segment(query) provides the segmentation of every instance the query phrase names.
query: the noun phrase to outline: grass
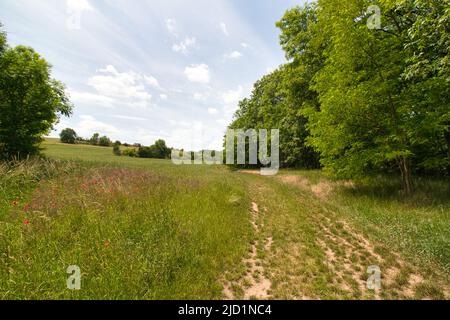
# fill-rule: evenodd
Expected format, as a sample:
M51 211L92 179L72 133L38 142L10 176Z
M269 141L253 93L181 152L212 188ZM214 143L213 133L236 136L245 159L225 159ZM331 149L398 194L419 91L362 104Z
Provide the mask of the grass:
M11 165L8 173L2 176L2 192L12 189L7 196L8 208L2 212L0 226L0 297L4 299L147 299L220 298L222 289L217 281L226 266L236 264L245 251L249 230L243 220L249 204L242 183L230 178L225 168L207 168L191 171L184 169L170 171L171 162L121 158L109 158L120 160L116 163L96 164L102 151L106 159L109 148L98 150L89 162L32 161L15 166ZM82 291L71 291L66 289L66 268L71 265L79 265L82 273ZM10 188L10 179L18 180L18 187ZM50 151L59 150L57 144L47 144ZM84 147L84 157L92 153L92 148ZM40 174L49 168L56 173L51 175ZM34 168L29 172L18 173L24 168ZM81 155L76 146L73 155Z
M131 158L114 156L111 148L82 145L63 145L54 140L47 140L42 147L49 160L35 160L0 165L0 298L7 299L217 299L221 298L330 299L408 299L417 298L448 299L450 294L449 265L450 230L449 181L419 179L417 186L419 191L409 198L398 192L398 181L391 177L371 177L361 182L344 182L327 179L320 171L283 170L277 177L265 177L229 170L223 166L176 166L169 161ZM82 273L82 288L78 292L66 289L66 268L71 265L79 265ZM382 272L382 291L373 291L366 288L367 267L378 264Z

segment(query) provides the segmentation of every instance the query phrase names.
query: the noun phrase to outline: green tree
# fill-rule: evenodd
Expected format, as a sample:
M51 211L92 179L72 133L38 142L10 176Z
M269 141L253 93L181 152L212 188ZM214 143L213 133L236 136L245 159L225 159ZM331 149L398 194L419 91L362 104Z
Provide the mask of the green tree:
M5 37L3 33L0 38L0 158L22 157L39 152L38 145L42 140L43 135L48 134L61 115L69 116L73 107L70 103L63 84L51 78L51 66L37 53L31 48L23 46L12 48L5 47Z
M404 20L409 23L402 25L408 37L405 37L405 48L409 54L406 63L406 68L401 76L410 89L409 103L416 105L415 112L417 113L415 127L414 160L420 168L441 174L446 171L450 178L450 94L449 87L450 61L449 57L450 39L449 33L450 19L450 9L447 1L417 0L398 3L390 1L390 7L395 7L397 11L401 11Z
M89 143L93 145L99 145L99 141L100 137L99 133L94 133L92 137L90 138Z
M230 127L236 129L249 129L276 128L280 129L280 160L283 167L319 168L319 155L311 146L307 145L306 140L310 134L307 127L308 119L302 112L308 107L319 109L318 94L311 87L312 80L315 74L321 67L324 61L323 55L324 47L317 25L317 10L314 4L308 4L302 7L296 7L287 11L277 25L281 29L280 42L286 53L286 58L291 61L255 83L251 97L243 100L239 103L239 108Z
M77 140L78 137L76 133L73 129L69 128L65 128L67 129L62 130L60 134L60 139L62 143L71 144L75 144Z
M367 2L363 0L319 0L319 27L330 41L326 50L326 62L314 78L314 88L320 95L320 110L309 110L309 127L312 133L311 143L321 154L321 160L325 168L340 176L359 176L370 170L387 170L395 165L401 173L404 190L409 194L413 188L412 173L424 163L419 159L431 159L435 149L444 142L445 133L448 128L448 97L442 77L430 83L430 75L425 75L420 83L412 70L417 70L416 57L424 49L429 55L425 55L426 65L440 65L434 74L439 75L443 61L448 61L447 53L443 54L439 39L447 39L441 25L440 32L429 32L422 21L415 28L416 23L434 11L429 6L433 1L380 1L382 16L382 27L378 29L369 29L366 23L370 16L367 12ZM418 4L427 2L427 9L420 10ZM438 13L433 13L434 17L438 20L443 18Z
M112 143L110 139L106 136L103 136L99 138L98 143L99 146L107 147L111 146Z
M161 139L160 139L156 141L154 145L154 154L156 158L165 159L169 157L171 153L171 151L167 146L165 141Z
M6 32L2 29L2 25L0 22L0 55L6 50L7 46L7 41Z
M122 154L120 147L121 145L120 141L116 141L113 145L113 154L117 156L121 156Z

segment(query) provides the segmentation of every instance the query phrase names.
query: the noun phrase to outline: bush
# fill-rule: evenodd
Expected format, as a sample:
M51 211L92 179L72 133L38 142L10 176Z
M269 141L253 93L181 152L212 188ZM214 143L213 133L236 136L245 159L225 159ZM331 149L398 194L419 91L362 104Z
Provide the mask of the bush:
M104 136L100 137L99 140L98 144L99 146L103 146L106 147L111 146L112 142L111 141L108 137Z
M116 141L113 146L113 154L117 156L121 156L122 154L121 150L120 149L120 142L118 141Z
M138 155L135 149L127 149L123 151L122 154L124 156L134 157L138 157Z
M99 133L94 133L94 134L89 141L90 144L93 145L98 145L99 143Z
M78 138L76 133L73 129L69 128L67 128L63 130L62 131L60 134L60 139L62 143L73 144L75 144Z

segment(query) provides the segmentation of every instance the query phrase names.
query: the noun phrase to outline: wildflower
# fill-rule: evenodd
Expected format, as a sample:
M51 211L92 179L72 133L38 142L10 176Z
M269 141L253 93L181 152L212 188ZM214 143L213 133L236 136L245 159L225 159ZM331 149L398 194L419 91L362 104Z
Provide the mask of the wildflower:
M13 201L12 204L14 207L18 206L19 202L19 200L17 199Z
M107 239L104 243L104 247L107 248L110 246L110 241L108 240Z
M31 222L27 219L26 218L23 222L24 225L29 225L30 223Z
M28 212L30 209L30 203L29 205L28 203L24 205L23 210L23 211Z

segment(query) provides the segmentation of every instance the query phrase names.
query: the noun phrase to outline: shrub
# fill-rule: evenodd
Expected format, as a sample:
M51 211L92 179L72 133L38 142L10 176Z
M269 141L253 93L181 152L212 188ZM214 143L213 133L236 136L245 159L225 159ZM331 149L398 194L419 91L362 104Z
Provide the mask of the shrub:
M78 138L76 133L73 129L69 128L65 128L67 129L62 130L60 134L60 139L62 143L73 144L75 144Z
M100 137L99 140L98 144L99 146L103 146L106 147L111 146L112 142L111 141L108 137L104 136Z
M118 141L116 141L113 146L113 154L117 156L121 156L122 154L121 150L120 149L120 142Z

